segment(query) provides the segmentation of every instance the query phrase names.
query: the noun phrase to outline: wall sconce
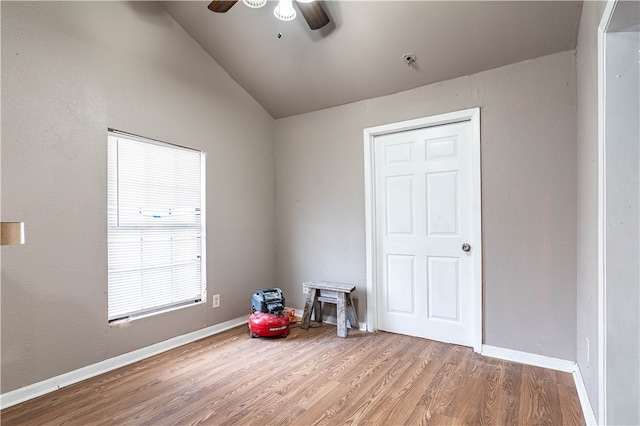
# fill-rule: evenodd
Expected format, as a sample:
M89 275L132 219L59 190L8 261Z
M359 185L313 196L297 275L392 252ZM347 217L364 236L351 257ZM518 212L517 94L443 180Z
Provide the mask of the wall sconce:
M0 222L0 245L6 245L25 244L24 222Z

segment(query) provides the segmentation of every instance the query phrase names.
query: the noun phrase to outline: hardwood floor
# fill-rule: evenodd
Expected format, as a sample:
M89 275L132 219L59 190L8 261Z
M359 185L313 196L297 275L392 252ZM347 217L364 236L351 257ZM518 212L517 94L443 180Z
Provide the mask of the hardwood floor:
M469 348L383 332L366 333L351 329L346 339L337 338L335 326L323 325L309 330L293 328L287 338L249 338L246 325L167 352L6 409L0 412L1 425L181 425L185 424L230 425L272 424L319 425L361 424L366 425L470 424L517 425L580 425L585 424L571 374L479 356Z

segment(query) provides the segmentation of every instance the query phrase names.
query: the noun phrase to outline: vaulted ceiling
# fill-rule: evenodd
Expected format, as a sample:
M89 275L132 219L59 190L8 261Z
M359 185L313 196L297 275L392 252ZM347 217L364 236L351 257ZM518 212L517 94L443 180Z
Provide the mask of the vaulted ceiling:
M161 5L217 63L275 118L280 118L397 92L482 71L525 60L575 48L583 2L564 1L321 1L332 22L322 29L311 31L300 14L292 21L284 22L275 18L273 12L276 2L270 1L261 9L251 9L240 1L226 13L213 13L207 9L208 1L161 1ZM402 60L406 53L415 55L416 62L409 66Z

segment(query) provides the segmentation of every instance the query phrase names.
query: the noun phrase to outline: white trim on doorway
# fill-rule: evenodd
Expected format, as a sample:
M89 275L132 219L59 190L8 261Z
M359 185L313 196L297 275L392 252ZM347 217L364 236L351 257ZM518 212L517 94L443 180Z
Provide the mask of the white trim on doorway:
M631 300L626 294L638 278L634 273L626 274L638 266L628 264L639 259L623 259L624 263L620 265L620 253L634 253L628 249L637 250L637 207L637 181L629 186L628 192L619 192L621 169L623 177L637 176L638 165L637 158L629 157L638 147L638 112L639 107L637 89L639 83L638 64L638 47L640 43L640 9L637 2L610 0L606 4L598 29L598 259L598 414L599 424L615 423L636 423L640 413L632 403L636 401L637 384L618 393L618 387L624 388L623 377L637 377L638 364L630 350L631 346L620 347L619 342L630 341L625 334L619 334L619 330L626 330L628 323L632 334L633 324L637 324L637 309L630 309L622 303L622 299ZM621 157L632 158L629 164L619 164ZM619 312L629 312L621 319ZM632 212L626 217L620 212ZM623 359L618 358L622 353Z
M605 267L606 263L605 258L606 252L605 247L606 237L605 214L606 208L605 203L606 197L605 190L606 186L605 171L605 147L604 143L605 121L604 95L605 91L605 34L613 13L615 1L609 1L606 6L598 30L598 153L598 364L598 424L606 424L606 384L605 375L606 363L606 332Z
M480 107L470 109L368 128L363 130L364 140L365 201L366 247L366 278L367 296L366 323L368 332L377 330L376 273L375 227L376 219L375 215L374 160L374 139L378 136L423 128L462 122L470 120L472 127L472 174L474 181L473 217L475 221L473 225L473 241L481 241L481 177L480 144ZM474 338L473 349L480 354L482 350L482 276L482 249L481 244L476 252L474 268L474 295L473 299L474 315Z

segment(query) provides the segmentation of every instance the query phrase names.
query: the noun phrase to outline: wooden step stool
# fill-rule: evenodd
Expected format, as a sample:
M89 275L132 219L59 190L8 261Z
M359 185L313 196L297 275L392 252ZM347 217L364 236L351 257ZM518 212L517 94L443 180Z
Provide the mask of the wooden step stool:
M358 320L351 296L351 292L355 291L355 285L330 282L313 281L303 283L303 287L309 290L305 304L301 327L308 330L311 317L311 313L315 308L315 317L317 322L322 322L322 307L321 302L337 304L337 336L343 338L347 337L347 328L346 321L349 320L352 328L358 328Z

